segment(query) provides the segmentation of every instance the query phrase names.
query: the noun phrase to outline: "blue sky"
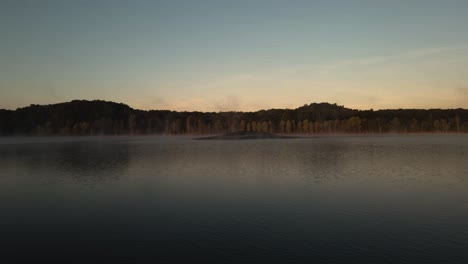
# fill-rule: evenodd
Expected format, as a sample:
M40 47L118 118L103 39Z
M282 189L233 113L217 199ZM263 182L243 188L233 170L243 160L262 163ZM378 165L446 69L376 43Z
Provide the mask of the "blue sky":
M2 1L0 6L0 108L12 109L34 103L43 104L79 99L101 99L127 103L132 107L144 109L196 110L207 111L240 110L256 110L264 108L296 107L307 103L326 101L360 109L403 108L408 107L425 108L468 107L468 1L200 1L101 1L97 0L57 1Z

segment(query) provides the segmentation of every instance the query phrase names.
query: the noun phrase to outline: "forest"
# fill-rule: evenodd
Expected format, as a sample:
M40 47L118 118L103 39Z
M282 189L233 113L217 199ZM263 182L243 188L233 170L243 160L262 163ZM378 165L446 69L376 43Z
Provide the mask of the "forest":
M304 105L295 109L272 109L253 112L181 112L165 110L142 110L134 109L125 104L98 100L91 101L83 100L74 100L70 102L46 105L32 105L14 110L0 109L0 135L70 135L77 136L100 135L207 135L243 131L252 131L285 134L329 134L352 133L468 133L468 109L416 109L356 110L335 104L325 103L313 103Z

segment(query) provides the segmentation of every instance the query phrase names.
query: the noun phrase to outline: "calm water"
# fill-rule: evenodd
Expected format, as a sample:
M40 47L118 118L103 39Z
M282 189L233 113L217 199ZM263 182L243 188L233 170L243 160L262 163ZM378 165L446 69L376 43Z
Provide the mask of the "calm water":
M79 138L0 138L0 263L49 261L67 263L166 263L180 261L195 263L257 263L261 262L308 263L312 261L327 263L468 263L468 136L388 136L384 137L332 137L278 140L229 141L196 141L186 138L139 137Z

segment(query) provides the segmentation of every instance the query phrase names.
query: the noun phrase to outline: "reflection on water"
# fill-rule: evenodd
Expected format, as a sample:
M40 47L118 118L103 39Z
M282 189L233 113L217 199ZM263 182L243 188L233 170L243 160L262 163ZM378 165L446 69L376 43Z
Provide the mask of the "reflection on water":
M40 141L34 144L30 144L4 145L0 151L3 155L0 165L20 173L27 177L31 177L33 181L43 177L49 177L53 180L60 180L82 182L97 182L116 179L128 168L129 159L128 144L108 144L111 142L105 142L93 140L88 142L48 142L44 142ZM8 170L5 173L0 175L7 175Z
M110 261L114 263L190 260L240 263L270 261L303 263L313 261L336 263L398 263L445 262L460 263L468 260L468 191L468 136L394 136L390 137L332 137L278 140L218 141L195 141L188 138L137 137L71 138L1 138L0 144L0 207L3 213L0 222L0 246L10 252L4 257L11 262L45 258L58 261L74 260L87 263Z

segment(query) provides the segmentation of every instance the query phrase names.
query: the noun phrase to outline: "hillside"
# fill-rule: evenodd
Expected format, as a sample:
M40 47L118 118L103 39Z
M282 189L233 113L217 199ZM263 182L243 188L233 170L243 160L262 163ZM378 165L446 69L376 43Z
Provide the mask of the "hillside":
M468 110L462 109L420 109L370 110L360 111L329 103L312 103L293 109L272 109L253 112L179 112L164 110L155 110L145 111L132 108L124 104L98 100L93 101L75 100L70 102L47 105L33 105L13 110L0 110L0 135L117 135L136 134L197 135L218 134L232 132L247 131L289 134L346 133L411 133L429 132L433 133L468 132Z

